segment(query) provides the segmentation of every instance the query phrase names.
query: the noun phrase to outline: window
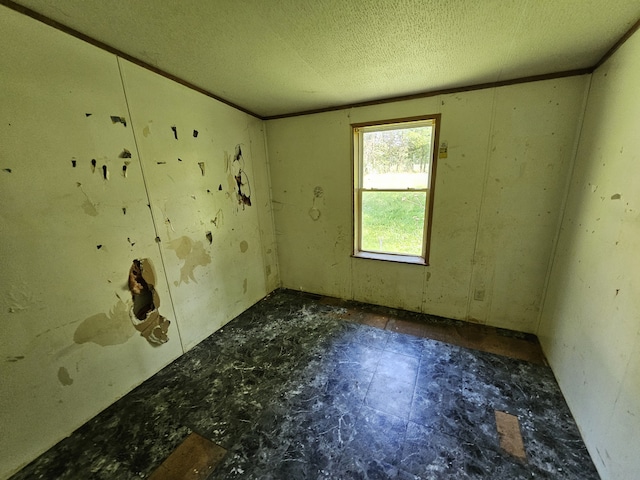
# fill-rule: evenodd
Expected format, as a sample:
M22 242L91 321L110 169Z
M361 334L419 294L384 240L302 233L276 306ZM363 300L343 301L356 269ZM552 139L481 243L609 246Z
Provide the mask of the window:
M428 265L430 229L433 204L433 193L440 115L432 115L423 117L353 125L354 167L354 256L359 257Z

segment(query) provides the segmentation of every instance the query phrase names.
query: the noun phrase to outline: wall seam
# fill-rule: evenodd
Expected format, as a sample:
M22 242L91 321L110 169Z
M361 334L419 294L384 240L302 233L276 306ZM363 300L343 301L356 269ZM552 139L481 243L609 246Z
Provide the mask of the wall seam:
M560 208L561 214L560 214L550 253L542 294L542 298L535 331L538 337L540 333L540 327L547 299L548 289L550 283L551 277L557 257L557 251L562 228L565 218L567 205L571 190L571 185L573 180L584 124L592 83L593 73L588 76L588 83L585 87L582 110L578 120L576 140L575 140L564 192L563 199Z
M174 317L182 352L186 354L185 346L183 342L178 319L173 298L171 293L164 256L162 250L156 220L153 213L150 196L143 163L141 156L136 132L125 85L125 81L121 63L121 58L117 56L116 57L125 102L131 125L135 148L140 167L141 175L149 209L149 214L151 218L156 237L156 241L163 270L163 276L167 286L167 291L169 296L169 300Z
M491 150L493 143L493 133L497 104L497 89L494 89L493 93L492 108L489 129L489 137L487 143L485 169L483 179L482 189L478 211L478 217L476 227L475 238L471 264L471 270L469 278L469 283L465 319L469 320L471 302L473 297L472 292L473 282L475 277L476 263L476 257L479 241L480 226L484 207L487 182L490 168Z

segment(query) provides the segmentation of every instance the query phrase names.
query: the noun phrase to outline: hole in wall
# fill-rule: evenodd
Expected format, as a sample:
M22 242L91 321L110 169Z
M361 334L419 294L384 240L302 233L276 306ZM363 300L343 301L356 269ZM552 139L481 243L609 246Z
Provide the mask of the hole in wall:
M170 322L159 313L160 300L155 288L155 274L150 259L134 259L130 268L128 282L129 289L131 293L133 303L130 314L131 320L134 326L149 343L156 346L167 342L168 338L167 334Z

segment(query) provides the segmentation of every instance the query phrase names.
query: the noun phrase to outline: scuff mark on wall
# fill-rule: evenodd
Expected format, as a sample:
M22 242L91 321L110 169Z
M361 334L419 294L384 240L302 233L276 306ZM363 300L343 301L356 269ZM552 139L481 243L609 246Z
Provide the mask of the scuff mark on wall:
M26 357L22 355L17 355L19 356L12 356L6 357L6 362L13 363L17 362L24 359Z
M74 340L75 344L94 343L101 346L108 346L122 344L134 335L135 331L131 327L129 315L129 306L120 299L111 309L108 314L100 313L86 318L77 328L74 334Z
M57 374L59 382L64 386L69 386L73 384L73 380L70 376L68 370L64 367L60 367Z
M10 168L4 168L3 171L7 173L12 173L12 169Z
M155 289L156 279L154 270L150 259L135 259L133 262L129 272L129 289L132 295L133 305L130 310L130 317L134 326L140 333L150 344L155 346L163 344L168 341L167 331L171 322L159 313L160 299Z
M178 139L177 127L175 125L171 127L171 129L173 132L175 140L179 140Z
M168 248L174 250L178 258L184 262L181 267L180 274L180 280L173 283L177 286L182 283L188 284L191 280L197 283L194 273L195 269L199 266L205 266L211 263L211 257L205 250L204 245L202 241L195 241L185 235L168 243Z

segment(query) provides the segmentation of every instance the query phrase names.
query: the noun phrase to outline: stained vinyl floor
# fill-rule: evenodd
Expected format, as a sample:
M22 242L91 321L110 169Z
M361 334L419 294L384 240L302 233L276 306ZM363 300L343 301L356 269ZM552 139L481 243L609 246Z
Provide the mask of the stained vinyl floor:
M535 337L450 320L280 290L272 294L134 390L15 475L13 479L136 479L140 478L279 479L593 479L599 478L553 375L542 356ZM181 445L189 451L193 434L221 450L209 467L186 468L184 476L164 475L160 465ZM496 422L496 410L517 418L524 451L518 456L505 447Z

